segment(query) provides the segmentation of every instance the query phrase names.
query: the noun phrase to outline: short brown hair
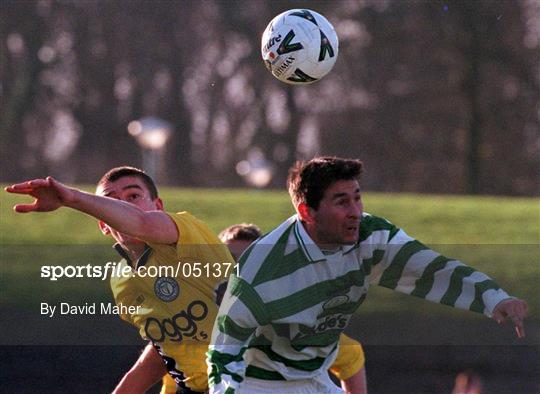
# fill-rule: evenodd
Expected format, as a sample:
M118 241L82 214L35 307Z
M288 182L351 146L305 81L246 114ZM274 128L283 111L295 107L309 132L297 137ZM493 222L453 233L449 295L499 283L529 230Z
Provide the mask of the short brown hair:
M324 192L335 182L341 180L359 180L363 170L363 165L360 160L335 157L317 157L307 162L299 161L289 170L287 182L288 190L295 209L301 202L314 209L318 209L320 202L324 196Z
M221 241L225 243L235 240L254 241L260 237L263 234L257 225L245 223L231 225L220 232L218 236Z
M97 188L98 188L107 182L114 182L119 179L124 177L131 176L140 178L144 183L148 189L150 193L152 200L156 199L158 195L157 187L151 177L142 170L134 167L128 166L122 166L110 169L107 173L103 175L97 184Z

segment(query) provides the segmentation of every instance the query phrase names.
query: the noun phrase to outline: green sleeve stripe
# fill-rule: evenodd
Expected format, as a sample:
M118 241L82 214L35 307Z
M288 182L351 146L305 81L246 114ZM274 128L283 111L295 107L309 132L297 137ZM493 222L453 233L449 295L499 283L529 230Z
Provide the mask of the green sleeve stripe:
M263 302L259 295L252 287L252 286L243 279L236 276L233 273L230 278L231 286L231 295L238 297L242 303L246 306L256 319L259 325L263 326L268 323L268 316Z
M224 375L229 375L235 381L239 383L243 381L243 378L239 375L230 371L226 368L221 368L217 369L212 366L212 370L210 374L209 373L208 382L211 387L212 387L222 382L222 380L221 376Z
M483 293L489 290L499 290L500 288L497 283L489 279L482 282L475 283L475 297L474 301L470 304L469 310L480 313L483 313L485 308L485 304L482 297Z
M290 226L280 237L274 245L259 243L258 248L273 248L265 258L263 263L252 282L251 281L253 287L270 280L285 276L308 264L299 248L290 254L285 255L285 250L287 246L287 241L294 226Z
M408 242L401 246L401 248L395 256L390 264L384 271L378 285L389 288L393 290L396 288L398 283L402 276L406 264L413 255L420 251L428 249L427 247L418 241L414 240ZM389 248L398 247L398 245L388 245Z
M372 268L381 262L384 256L385 251L380 249L377 249L373 251L373 255L372 257L368 259L364 259L362 262L365 275L367 276L371 274Z
M216 350L209 350L207 353L208 358L213 364L218 365L226 365L233 362L239 362L243 360L243 355L247 348L242 348L239 354L235 355L220 352Z
M305 329L300 328L300 332L305 333L301 336L298 336L290 341L291 345L295 350L300 351L307 347L322 347L334 344L337 346L338 340L343 328L330 329L321 333L315 333L312 327L303 326L307 328ZM252 348L256 348L260 350L264 348L267 349L271 349L272 343L270 340L263 335L252 338L249 347Z
M309 360L294 360L288 359L272 351L270 345L258 345L254 346L250 346L250 348L255 348L262 352L271 360L275 362L279 362L285 365L285 366L303 371L314 371L318 369L324 364L325 358L321 357L317 357Z
M244 379L239 375L230 371L225 366L230 363L243 361L243 355L246 349L247 348L243 348L238 355L232 355L220 352L215 350L211 350L207 352L208 359L212 365L211 371L209 375L209 384L212 386L219 384L222 381L221 376L225 374L231 376L232 379L238 382L240 382Z
M457 266L451 276L448 289L443 296L439 302L446 305L455 306L455 303L459 296L462 292L463 286L463 280L475 272L475 270L469 267L465 266Z
M275 371L271 371L258 367L251 365L249 365L246 370L246 376L255 378L263 380L267 380L282 381L286 380L281 374Z
M288 340L289 340L291 335L290 324L284 323L272 323L271 326L277 336L282 337Z
M229 387L225 390L224 394L235 394L235 390L231 387Z
M394 237L400 230L400 229L394 226L390 229L389 238L388 236L388 241L391 241Z
M246 341L251 336L255 329L253 328L245 328L240 326L233 321L230 317L226 315L218 316L217 323L218 321L218 327L221 332L226 334L240 341Z
M359 270L355 270L335 279L321 282L314 284L288 296L270 302L266 304L273 320L277 320L300 312L328 299L329 295L336 294L342 289L348 289L352 286L363 286L365 278L364 273Z
M434 277L436 273L444 268L448 262L452 260L444 256L440 255L427 265L420 279L416 281L414 290L411 293L411 295L422 298L426 297L433 287L434 281Z
M296 250L286 255L282 255L278 258L270 260L266 259L264 265L253 280L252 286L254 287L262 283L284 277L312 263L305 258L300 248L297 248Z
M264 346L271 346L272 344L272 342L263 335L265 334L262 334L258 336L254 336L250 341L249 347Z
M359 235L359 240L360 242L365 240L375 232L378 231L390 231L389 240L400 230L385 219L379 217L368 215L370 216L365 216L361 219Z
M249 345L250 349L257 349L264 353L270 360L282 363L288 367L304 371L313 371L320 367L324 362L325 358L321 357L317 357L313 359L300 361L296 360L291 360L278 354L271 349L272 345L271 341L263 335L259 335L258 337L254 337ZM320 334L313 334L292 340L291 345L293 348L298 347L302 348L312 346L320 347L323 346L327 346L334 343L337 347L337 345L342 329L337 329L335 330L330 330Z

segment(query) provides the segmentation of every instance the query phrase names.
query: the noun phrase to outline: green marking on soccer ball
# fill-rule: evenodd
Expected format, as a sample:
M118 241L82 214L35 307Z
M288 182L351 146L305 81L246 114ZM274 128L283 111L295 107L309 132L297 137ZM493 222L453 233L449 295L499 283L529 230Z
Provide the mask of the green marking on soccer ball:
M285 12L275 17L268 25L263 34L261 42L261 54L266 66L274 77L285 83L294 84L308 84L319 80L329 73L336 61L339 49L339 42L335 30L325 17L313 11L304 9L293 9Z

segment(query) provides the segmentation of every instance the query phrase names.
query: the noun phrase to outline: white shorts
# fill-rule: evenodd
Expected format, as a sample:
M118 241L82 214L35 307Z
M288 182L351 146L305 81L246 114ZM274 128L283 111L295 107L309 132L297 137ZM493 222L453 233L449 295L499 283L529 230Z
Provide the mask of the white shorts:
M291 381L280 381L264 380L247 377L243 380L236 392L239 394L342 394L345 392L333 383L327 374L324 374L315 378Z

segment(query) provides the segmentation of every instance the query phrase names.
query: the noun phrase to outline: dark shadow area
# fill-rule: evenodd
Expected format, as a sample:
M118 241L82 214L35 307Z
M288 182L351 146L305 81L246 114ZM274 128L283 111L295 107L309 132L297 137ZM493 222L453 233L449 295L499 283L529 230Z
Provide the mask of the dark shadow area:
M532 346L369 346L365 346L369 389L370 394L415 393L450 393L457 373L467 370L474 371L483 381L485 393L496 394L536 394L540 383L539 357L538 349ZM2 373L2 392L17 393L39 392L44 393L109 393L123 374L138 356L141 346L2 346L0 350L0 369ZM159 392L159 388L154 386L153 393Z

